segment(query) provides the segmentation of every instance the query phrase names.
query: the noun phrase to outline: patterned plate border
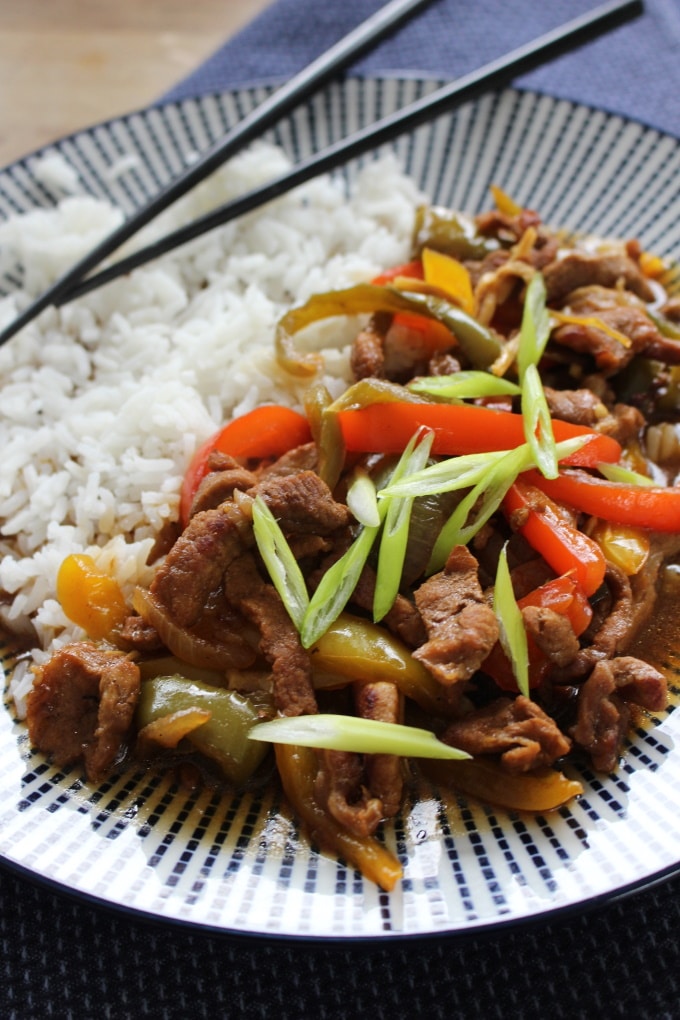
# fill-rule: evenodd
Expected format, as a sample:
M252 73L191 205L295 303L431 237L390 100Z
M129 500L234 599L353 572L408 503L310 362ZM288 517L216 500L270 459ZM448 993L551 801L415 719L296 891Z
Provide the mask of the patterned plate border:
M680 717L670 709L635 732L619 772L609 779L579 772L587 790L579 800L550 814L531 816L494 810L427 786L417 789L383 837L405 864L405 877L397 891L386 895L345 865L311 849L274 792L234 797L176 789L168 778L137 771L116 775L96 789L84 785L77 771L58 771L32 752L6 695L0 719L0 862L77 894L143 916L215 931L274 937L365 939L463 933L526 921L555 911L582 908L656 880L680 867L680 818L676 810L680 783L676 744ZM675 139L620 117L538 94L507 90L485 97L402 138L393 146L403 165L435 201L475 213L487 205L489 184L497 183L520 202L539 209L546 222L610 236L637 236L646 247L668 257L680 252L680 146ZM48 152L59 152L73 167L86 191L115 200L129 213L269 93L264 87L151 108L80 132L0 171L0 214L52 205L59 197L42 183L37 161ZM269 134L295 160L437 87L436 82L407 79L350 79L325 90ZM664 661L676 696L677 660L669 654ZM13 288L22 276L19 266L1 282L5 290ZM14 660L8 646L2 663L8 673ZM362 161L340 171L349 179Z

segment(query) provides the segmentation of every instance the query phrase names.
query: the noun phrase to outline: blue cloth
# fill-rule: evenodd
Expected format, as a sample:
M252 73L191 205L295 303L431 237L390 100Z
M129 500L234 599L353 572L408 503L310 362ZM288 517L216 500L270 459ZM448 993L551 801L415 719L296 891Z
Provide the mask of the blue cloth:
M640 17L522 77L513 84L631 117L680 137L680 0L646 0L644 12ZM364 76L403 75L453 79L597 6L597 0L433 0L432 4L360 60L347 72ZM287 79L382 5L378 0L278 0L163 98L179 99L240 86Z

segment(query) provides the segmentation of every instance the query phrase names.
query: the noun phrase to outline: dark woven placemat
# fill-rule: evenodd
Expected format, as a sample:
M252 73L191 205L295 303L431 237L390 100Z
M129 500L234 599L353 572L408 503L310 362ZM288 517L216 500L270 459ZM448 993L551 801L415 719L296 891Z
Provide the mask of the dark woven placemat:
M170 925L161 926L73 899L10 872L0 871L0 1020L159 1018L352 1018L407 1017L411 1020L522 1018L634 1017L661 1020L680 1016L680 877L579 914L560 915L529 925L469 936L353 945L228 938ZM647 0L645 18L516 83L626 114L680 136L680 0ZM362 61L357 72L457 75L594 5L592 0L478 0L437 0L425 14ZM170 93L170 99L288 76L379 5L377 0L281 0Z
M411 1020L550 1018L556 1020L584 1017L674 1018L680 1015L677 975L680 971L680 877L598 909L488 934L384 943L332 944L236 939L173 926L161 926L72 899L9 873L0 873L0 1015L5 1020L40 1020L45 1017L73 1020L132 1017L172 1020L231 1017L322 1020L407 1017Z

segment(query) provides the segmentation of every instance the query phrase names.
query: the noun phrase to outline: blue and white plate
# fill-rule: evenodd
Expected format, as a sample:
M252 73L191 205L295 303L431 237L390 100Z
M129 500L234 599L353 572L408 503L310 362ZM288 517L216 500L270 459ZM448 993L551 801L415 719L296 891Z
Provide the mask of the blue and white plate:
M579 772L586 791L578 800L555 812L532 816L491 809L428 787L382 835L404 864L404 879L394 893L385 894L344 864L311 849L275 792L235 797L179 789L166 777L140 772L115 775L98 789L84 785L77 770L59 771L29 749L24 726L15 719L7 694L0 716L0 861L28 874L103 903L162 920L235 933L329 939L398 937L470 932L597 903L671 874L680 867L680 715L670 709L636 731L617 775L607 778ZM396 142L404 167L437 202L474 213L488 206L489 184L498 184L516 200L537 209L548 223L603 235L639 238L646 248L677 259L680 249L680 145L676 140L620 117L539 95L508 90L478 100ZM86 189L132 210L265 96L266 90L245 90L145 110L74 135L52 146L73 168ZM295 160L422 95L436 84L414 80L350 80L326 90L270 134ZM4 214L55 202L37 171L37 154L0 172L0 208ZM671 654L662 663L673 685L677 664ZM128 171L119 172L125 156L134 156Z

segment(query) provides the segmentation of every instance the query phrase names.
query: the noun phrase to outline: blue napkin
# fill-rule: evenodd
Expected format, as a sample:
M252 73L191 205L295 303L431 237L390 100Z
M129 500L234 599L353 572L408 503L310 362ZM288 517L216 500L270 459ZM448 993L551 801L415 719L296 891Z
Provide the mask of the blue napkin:
M680 0L646 0L643 15L512 83L630 117L680 137ZM454 79L549 30L597 6L597 0L437 0L353 66L349 73L366 76L403 75ZM163 98L175 100L244 85L285 80L381 6L380 0L342 0L341 4L320 0L278 0Z

